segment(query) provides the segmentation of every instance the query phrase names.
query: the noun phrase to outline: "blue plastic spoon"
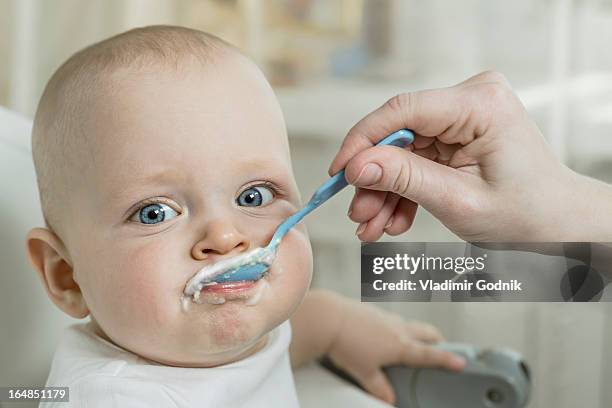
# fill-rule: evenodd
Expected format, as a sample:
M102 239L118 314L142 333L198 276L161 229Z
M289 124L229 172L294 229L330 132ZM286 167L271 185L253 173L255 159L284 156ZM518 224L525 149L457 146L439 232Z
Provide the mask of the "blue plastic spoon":
M348 185L344 175L344 168L330 178L318 188L304 207L284 220L277 228L269 244L264 248L257 248L245 254L216 263L203 269L188 282L184 294L190 296L207 284L215 283L257 280L268 270L275 257L276 250L281 240L287 232L307 215ZM391 145L403 147L413 142L414 138L412 131L402 129L391 134L380 141L377 145Z

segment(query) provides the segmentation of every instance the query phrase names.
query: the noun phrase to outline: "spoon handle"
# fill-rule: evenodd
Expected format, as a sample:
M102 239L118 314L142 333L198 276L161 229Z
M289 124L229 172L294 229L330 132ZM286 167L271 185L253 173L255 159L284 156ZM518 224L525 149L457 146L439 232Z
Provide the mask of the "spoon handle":
M269 247L276 247L282 238L292 227L303 219L308 214L329 199L348 185L344 173L344 168L322 184L315 192L307 204L301 209L290 216L280 224L270 242ZM412 132L406 129L402 129L391 134L377 143L376 146L389 145L404 147L413 142L414 136Z

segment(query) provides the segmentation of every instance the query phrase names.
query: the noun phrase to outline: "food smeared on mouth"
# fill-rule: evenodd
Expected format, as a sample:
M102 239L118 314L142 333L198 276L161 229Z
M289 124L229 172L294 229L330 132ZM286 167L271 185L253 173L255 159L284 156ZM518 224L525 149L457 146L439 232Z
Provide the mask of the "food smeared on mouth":
M182 307L184 311L188 310L190 303L205 303L219 305L232 300L246 300L245 305L257 305L269 285L267 281L268 269L276 257L276 251L266 248L256 248L246 253L236 257L225 259L200 269L186 284L181 300ZM263 265L265 272L253 280L246 280L229 281L225 280L243 266Z

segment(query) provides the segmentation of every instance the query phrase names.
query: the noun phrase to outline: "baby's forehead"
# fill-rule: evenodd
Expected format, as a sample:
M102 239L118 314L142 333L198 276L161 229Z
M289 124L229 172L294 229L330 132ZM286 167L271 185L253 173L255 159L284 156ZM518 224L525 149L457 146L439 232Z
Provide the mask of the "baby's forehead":
M236 66L219 71L185 70L181 72L130 73L117 76L115 84L122 91L105 93L95 101L94 114L88 122L89 146L96 172L117 183L132 183L134 179L150 178L169 169L193 182L193 174L207 180L211 174L219 179L226 175L250 173L264 178L267 172L290 174L291 164L285 126L281 111L271 89L246 67Z
M99 152L134 154L139 151L143 154L183 155L188 156L192 153L197 153L215 160L230 157L236 158L264 154L275 156L288 155L288 144L283 116L273 92L263 77L246 64L228 63L223 68L206 70L194 68L177 71L161 70L155 73L119 73L114 80L114 91L105 93L94 101L95 108L89 122L88 133L93 135L92 143L101 142L104 146L97 148Z

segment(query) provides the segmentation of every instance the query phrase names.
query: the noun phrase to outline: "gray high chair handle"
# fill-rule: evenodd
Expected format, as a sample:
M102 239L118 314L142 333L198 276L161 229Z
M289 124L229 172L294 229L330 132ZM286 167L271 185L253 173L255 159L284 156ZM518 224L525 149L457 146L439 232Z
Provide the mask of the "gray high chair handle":
M403 408L522 408L527 404L531 388L531 382L529 370L521 355L512 350L502 348L482 349L472 345L456 343L440 343L437 347L460 355L466 359L466 365L463 371L454 373L444 369L428 368L413 368L405 366L391 366L384 368L396 393L396 407ZM322 365L346 380L359 386L351 377L336 367L328 360L323 360Z

